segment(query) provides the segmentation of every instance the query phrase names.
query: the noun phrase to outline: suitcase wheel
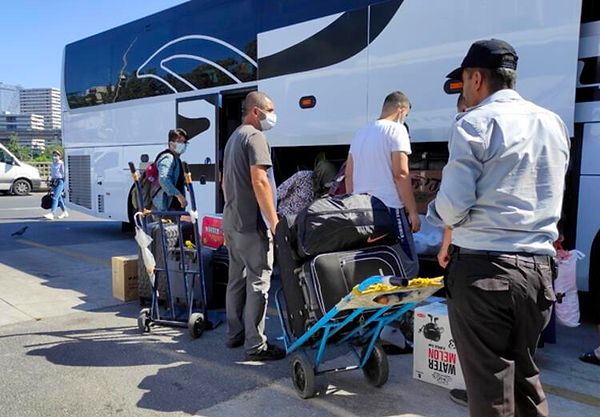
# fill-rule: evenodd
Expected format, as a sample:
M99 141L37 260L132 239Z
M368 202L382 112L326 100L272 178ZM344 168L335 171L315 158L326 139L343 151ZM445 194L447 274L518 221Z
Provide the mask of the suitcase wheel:
M302 352L292 354L291 363L292 379L295 390L301 398L306 399L313 397L316 393L316 377L313 366L306 354Z
M140 311L137 322L138 326L138 328L142 334L150 332L150 325L151 321L150 316L150 310L147 308L145 308Z
M365 378L369 384L375 387L381 387L387 382L389 375L389 365L387 356L382 347L379 343L376 343L370 357L369 358L362 369ZM364 357L368 346L364 346L361 357Z
M206 327L206 322L203 314L199 313L194 313L189 316L188 322L188 327L190 334L193 339L199 338L202 334Z

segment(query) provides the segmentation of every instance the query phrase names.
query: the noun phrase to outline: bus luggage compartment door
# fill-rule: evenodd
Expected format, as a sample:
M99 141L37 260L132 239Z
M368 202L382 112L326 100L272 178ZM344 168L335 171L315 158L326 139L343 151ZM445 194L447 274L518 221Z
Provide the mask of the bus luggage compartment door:
M183 128L187 133L189 138L187 150L181 158L189 164L196 196L197 209L200 214L214 212L216 203L216 182L215 178L216 140L218 117L218 110L221 102L219 93L178 99L176 103L176 124L178 128Z

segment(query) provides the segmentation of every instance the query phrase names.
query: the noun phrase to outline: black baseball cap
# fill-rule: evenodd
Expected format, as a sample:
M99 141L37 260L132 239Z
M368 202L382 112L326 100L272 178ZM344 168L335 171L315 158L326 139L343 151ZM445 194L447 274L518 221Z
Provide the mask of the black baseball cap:
M517 54L513 47L505 41L497 39L491 39L489 40L480 40L473 43L467 53L462 62L460 67L449 73L446 77L452 79L461 80L462 76L462 72L464 68L487 68L491 69L504 68L512 69L516 70L518 58Z

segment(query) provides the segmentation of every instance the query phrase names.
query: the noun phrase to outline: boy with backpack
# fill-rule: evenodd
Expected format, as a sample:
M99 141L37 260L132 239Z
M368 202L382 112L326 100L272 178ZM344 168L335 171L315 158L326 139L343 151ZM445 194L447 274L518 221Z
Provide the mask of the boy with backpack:
M185 197L185 186L184 182L183 169L180 158L182 154L186 151L188 138L187 132L184 129L179 128L168 131L168 148L159 153L156 157L154 162L148 165L145 171L141 181L144 208L148 209L164 211L169 210L183 210L187 205L187 201ZM133 195L133 200L134 208L138 209L138 202L137 195ZM138 192L134 187L134 193Z

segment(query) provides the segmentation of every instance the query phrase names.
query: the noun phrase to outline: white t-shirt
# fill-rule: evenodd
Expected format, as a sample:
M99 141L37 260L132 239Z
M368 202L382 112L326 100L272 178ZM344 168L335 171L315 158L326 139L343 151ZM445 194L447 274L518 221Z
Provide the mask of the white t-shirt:
M411 148L408 133L404 125L389 120L377 120L357 132L351 143L350 151L353 161L353 193L368 193L382 200L388 207L400 208L405 207L400 198L393 180L392 167L392 152L399 151L406 153L407 155L411 154Z

